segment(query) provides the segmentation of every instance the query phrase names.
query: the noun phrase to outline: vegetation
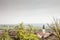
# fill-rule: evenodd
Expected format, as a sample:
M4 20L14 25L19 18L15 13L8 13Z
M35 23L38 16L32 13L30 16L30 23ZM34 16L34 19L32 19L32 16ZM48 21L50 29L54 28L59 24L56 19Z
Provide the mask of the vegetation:
M8 31L6 30L2 30L4 31L0 30L3 32L0 32L0 40L10 40L10 36L8 35Z
M29 25L30 29L30 31L27 31L25 27L24 29L24 26L22 22L19 26L20 28L17 29L17 33L18 31L17 36L17 38L18 36L20 40L38 40L38 38L36 34L33 34L33 30L31 26L32 25Z
M55 21L51 24L49 25L48 23L49 28L52 28L50 29L54 32L51 32L55 35L57 40L60 40L60 21L56 19L53 20Z
M32 25L28 24L29 29L27 29L23 23L20 23L20 24L11 29L7 28L6 29L6 25L5 28L1 29L0 30L0 40L42 40L40 39L39 39L37 34L34 32L39 29L34 28ZM60 21L55 19L54 18L54 22L51 24L47 24L48 26L52 31L49 33L53 33L55 35L56 39L56 40L60 40ZM41 30L42 30L42 29L41 28Z
M18 39L19 40L38 40L38 38L37 34L34 34L33 32L34 30L32 26L31 25L27 25L30 27L30 30L28 31L23 24L22 22L21 24L20 24L14 28L16 30L16 34L14 38ZM8 29L5 29L7 30L3 33L1 33L5 35L0 35L0 40L11 40L11 38L9 34ZM13 30L12 29L12 31L13 31Z

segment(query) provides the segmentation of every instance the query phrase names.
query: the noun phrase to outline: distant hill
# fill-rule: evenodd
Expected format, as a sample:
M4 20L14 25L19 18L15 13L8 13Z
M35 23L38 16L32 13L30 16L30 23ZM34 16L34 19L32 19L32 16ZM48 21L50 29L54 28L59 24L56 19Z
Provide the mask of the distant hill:
M9 27L15 27L17 24L12 25L14 24L0 24L0 28ZM43 24L29 24L32 25L33 27L40 28L38 29L42 28ZM23 24L27 27L25 28L28 28L28 24ZM46 25L45 24L45 26L46 26Z

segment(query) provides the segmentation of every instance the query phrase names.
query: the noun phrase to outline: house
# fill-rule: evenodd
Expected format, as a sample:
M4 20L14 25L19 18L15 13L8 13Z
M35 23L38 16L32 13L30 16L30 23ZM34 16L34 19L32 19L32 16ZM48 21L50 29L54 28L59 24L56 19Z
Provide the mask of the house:
M1 29L0 30L0 36L4 34L5 32L5 30Z
M39 39L42 39L40 38L44 37L44 39L49 40L58 40L54 34L49 32L45 32L45 34L42 33L44 32L38 32L37 34Z
M16 30L11 29L9 30L8 31L8 32L10 36L11 37L15 37L17 33Z

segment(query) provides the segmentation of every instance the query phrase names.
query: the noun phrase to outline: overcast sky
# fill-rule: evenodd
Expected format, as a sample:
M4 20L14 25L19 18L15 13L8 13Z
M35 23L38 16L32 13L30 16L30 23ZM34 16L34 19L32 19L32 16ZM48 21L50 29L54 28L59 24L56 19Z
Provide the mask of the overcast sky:
M0 24L16 24L21 22L28 23L51 23L52 17L60 18L60 0L0 0Z

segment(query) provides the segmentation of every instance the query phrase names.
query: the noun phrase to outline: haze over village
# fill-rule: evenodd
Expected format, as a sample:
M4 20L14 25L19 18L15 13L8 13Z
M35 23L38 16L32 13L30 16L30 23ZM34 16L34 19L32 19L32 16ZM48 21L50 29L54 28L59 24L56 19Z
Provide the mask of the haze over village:
M0 40L60 40L60 0L0 0Z

